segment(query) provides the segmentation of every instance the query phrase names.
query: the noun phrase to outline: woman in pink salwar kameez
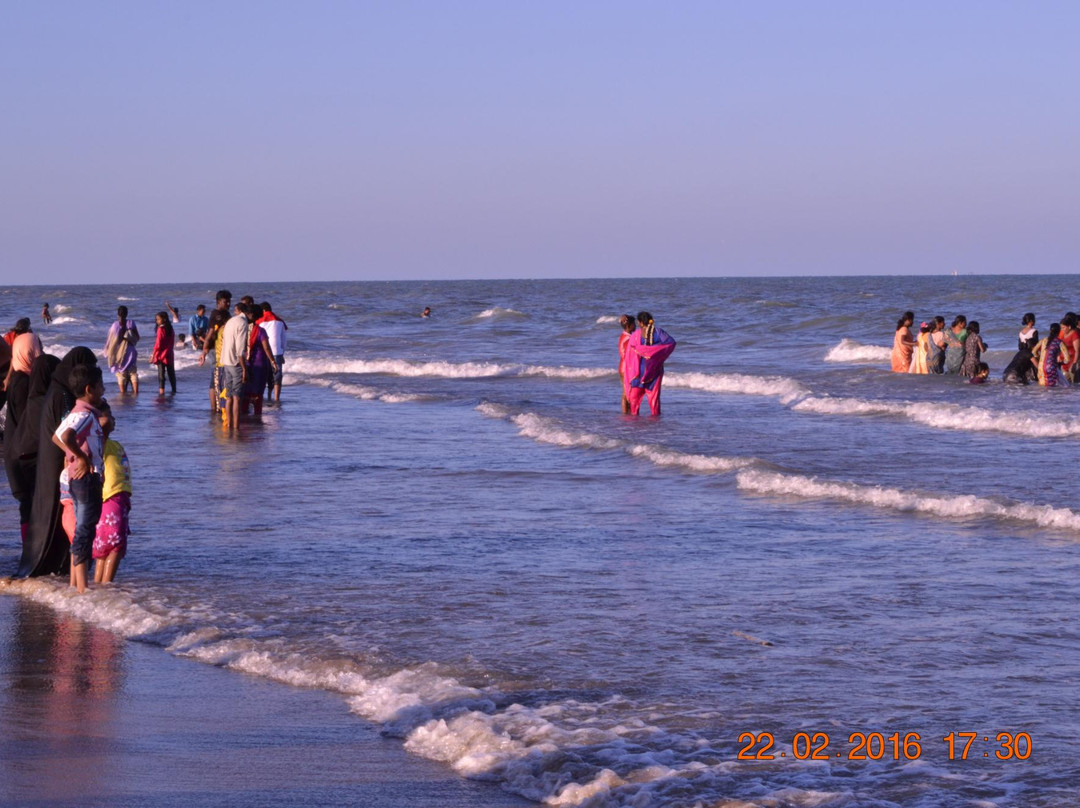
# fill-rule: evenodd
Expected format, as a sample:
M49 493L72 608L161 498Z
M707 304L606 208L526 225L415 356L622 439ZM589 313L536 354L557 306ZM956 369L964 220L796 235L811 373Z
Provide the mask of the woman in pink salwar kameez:
M625 394L629 404L629 414L638 415L643 397L647 398L651 414L655 416L660 414L660 395L665 361L675 349L676 343L672 337L654 324L651 314L644 311L638 314L638 329L631 334L626 347L623 368L623 377Z

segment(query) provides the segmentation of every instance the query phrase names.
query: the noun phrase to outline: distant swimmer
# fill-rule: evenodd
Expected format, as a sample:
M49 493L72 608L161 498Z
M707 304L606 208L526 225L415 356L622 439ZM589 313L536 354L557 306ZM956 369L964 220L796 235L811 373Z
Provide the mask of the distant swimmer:
M49 308L49 303L45 301L41 314L42 322L47 325L51 323L52 319L51 314Z
M983 362L977 362L975 369L975 374L970 378L969 383L974 384L983 384L988 380L989 374L989 366Z
M430 307L425 307L421 315L422 318L426 318L431 316L431 311Z
M667 332L655 326L652 315L645 310L637 315L638 326L628 341L624 364L624 390L629 403L629 414L638 415L642 399L647 397L652 415L656 416L661 414L660 395L665 361L675 349L677 343Z

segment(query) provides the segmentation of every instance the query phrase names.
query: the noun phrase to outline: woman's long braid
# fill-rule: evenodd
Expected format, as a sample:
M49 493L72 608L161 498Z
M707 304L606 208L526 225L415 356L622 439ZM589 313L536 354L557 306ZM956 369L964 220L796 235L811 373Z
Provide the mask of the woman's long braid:
M653 344L655 326L654 321L650 318L644 330L644 344L649 345Z

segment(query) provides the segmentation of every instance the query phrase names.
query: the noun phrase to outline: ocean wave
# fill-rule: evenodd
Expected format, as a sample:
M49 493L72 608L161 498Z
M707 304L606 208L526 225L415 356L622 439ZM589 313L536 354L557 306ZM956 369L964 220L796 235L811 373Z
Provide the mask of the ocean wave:
M308 380L311 384L329 389L335 392L361 400L377 400L386 403L402 403L428 400L425 396L417 394L397 393L383 391L372 387L318 378Z
M138 301L139 299L138 297L122 296L118 296L116 299L119 301Z
M61 313L66 312L70 310L70 306L62 304L57 304L51 307L51 308L54 313Z
M891 358L891 347L864 345L845 337L825 355L825 361L833 362L864 363L888 363Z
M465 378L486 378L504 376L539 376L564 379L591 379L612 376L617 372L612 369L538 366L489 362L473 362L457 363L441 361L421 362L397 359L337 360L290 355L286 367L290 372L312 376L339 374L379 374L408 377Z
M770 805L817 806L849 803L850 793L815 790L818 778L804 777L805 765L793 760L747 776L721 738L713 738L685 725L687 712L673 705L638 702L613 692L587 699L574 697L573 692L515 688L512 692L493 682L473 686L434 661L377 671L365 658L326 651L322 639L269 635L259 620L235 611L220 615L207 606L171 608L159 594L151 596L125 586L91 588L85 595L76 595L64 579L50 577L0 582L0 592L24 597L129 639L151 643L176 656L267 680L341 695L352 714L381 726L384 735L400 738L409 753L445 763L460 775L499 784L503 789L539 803L556 806L608 806L612 808L685 803L688 795L698 804L751 807ZM679 728L665 726L674 707Z
M940 429L981 432L989 431L1029 437L1080 437L1080 418L1069 416L1036 416L1020 412L994 412L981 408L937 402L897 403L838 397L807 397L795 403L792 409L797 412L851 416L886 416L901 417L924 426Z
M788 403L807 394L807 390L796 380L785 377L756 376L740 374L685 373L665 373L664 382L666 386L724 394L739 394L777 397L784 403Z
M76 323L83 324L90 322L85 319L71 316L61 316L53 317L51 321L51 325L63 325Z
M569 428L548 417L529 412L517 413L502 405L485 402L477 406L477 411L490 418L509 421L518 427L520 435L541 443L567 448L578 448L605 451L620 450L633 457L643 459L659 467L676 468L686 472L708 474L724 473L751 466L757 461L751 458L716 456L686 453L646 444L640 444Z
M523 312L510 308L504 308L496 306L485 310L476 315L474 319L485 319L506 317L521 318L529 316Z
M1069 509L1026 503L1012 503L1006 504L972 495L956 495L948 496L837 481L824 481L814 477L751 469L738 472L736 479L739 489L761 494L810 499L820 499L845 502L901 512L910 512L951 519L970 519L985 518L1014 521L1049 529L1080 532L1080 514Z
M62 358L75 346L69 346L64 344L52 343L47 344L43 344L44 351L47 353L57 357Z
M605 315L597 318L596 320L596 324L611 324L619 322L619 317L612 315Z
M119 587L97 587L77 596L64 580L54 577L1 582L0 592L21 596L129 639L151 642L176 656L276 682L343 695L352 713L381 726L385 735L401 738L408 752L445 763L464 776L497 782L513 793L551 805L578 805L597 799L610 806L639 805L645 790L660 798L665 792L682 793L688 778L698 778L706 796L710 789L709 777L723 772L724 765L713 770L694 759L704 746L681 734L669 734L652 723L661 706L640 706L616 696L587 703L537 690L509 697L496 686L475 687L464 683L432 661L378 674L362 658L328 657L299 640L265 636L258 622L234 612L235 628L222 628L225 618L204 608L198 613L139 603L136 595ZM542 703L536 707L520 703L525 700Z

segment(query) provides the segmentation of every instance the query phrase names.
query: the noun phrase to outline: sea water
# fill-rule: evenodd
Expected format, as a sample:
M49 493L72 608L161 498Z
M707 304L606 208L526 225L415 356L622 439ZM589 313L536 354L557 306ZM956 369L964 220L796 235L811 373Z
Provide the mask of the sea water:
M0 290L0 323L37 314L48 299L56 319L35 329L55 354L82 343L98 349L121 302L140 326L141 392L137 399L109 393L135 478L130 549L115 587L74 598L56 578L18 582L5 588L179 656L294 685L341 693L342 707L401 741L409 751L531 799L555 805L700 806L1073 806L1080 783L1080 514L1074 462L1080 443L1080 390L1009 387L1000 382L1024 312L1035 311L1041 333L1080 302L1074 278L1021 277L559 280L384 283L221 283L235 294L270 300L289 325L282 404L231 436L208 414L208 373L189 350L177 350L179 394L158 398L150 357L154 314L168 298L186 318L215 294L211 285L17 287ZM981 322L992 380L980 387L959 378L889 373L889 350L897 318L908 308L921 320L961 313ZM646 309L679 343L666 368L661 418L621 416L617 370L618 314ZM10 571L18 558L17 510L8 497L0 505Z

